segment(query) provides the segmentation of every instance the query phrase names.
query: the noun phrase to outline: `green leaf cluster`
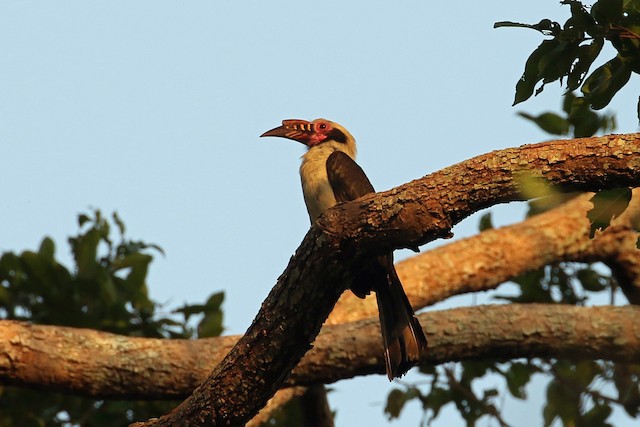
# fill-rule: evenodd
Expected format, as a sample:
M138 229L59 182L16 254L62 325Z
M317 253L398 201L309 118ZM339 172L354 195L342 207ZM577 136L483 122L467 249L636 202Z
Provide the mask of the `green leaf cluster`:
M176 313L180 313L184 315L185 322L189 321L190 318L195 315L202 315L201 319L197 327L197 336L201 338L220 336L223 331L223 317L222 304L224 300L224 292L218 292L211 295L204 304L200 304L186 305L174 311Z
M601 292L617 288L615 281L611 276L603 274L591 264L571 263L559 263L545 266L543 268L525 273L518 277L514 278L511 282L517 285L516 295L497 295L495 299L517 303L537 303L583 305L588 299L588 292Z
M421 372L429 376L428 385L422 388L415 385L405 385L401 388L394 389L388 396L385 412L389 419L399 418L403 408L407 402L416 399L421 402L424 413L424 424L429 425L438 417L442 408L449 404L455 407L468 426L474 426L481 418L488 418L496 420L501 425L507 425L500 413L500 391L497 387L491 386L479 389L479 380L492 374L496 374L504 378L509 389L516 398L522 399L526 397L524 387L532 376L527 364L519 363L513 363L505 369L499 362L491 360L471 360L458 363L450 363L436 367L422 367Z
M29 321L34 323L89 328L130 336L165 338L194 338L198 336L216 336L222 332L223 314L221 308L223 293L214 293L204 305L186 305L172 313L163 314L161 305L148 297L146 277L155 254L164 252L158 245L128 239L124 222L115 212L109 221L99 210L78 216L79 232L68 239L75 266L69 269L55 259L56 248L52 239L45 237L37 251L25 251L19 254L7 252L0 257L0 318ZM53 393L7 387L0 387L0 425L40 426L89 425L101 427L126 425L135 420L145 419L165 413L175 406L177 402L140 402L96 400ZM201 319L195 328L188 323L192 315ZM112 238L113 228L117 229L117 242ZM177 315L182 315L183 321L177 320Z
M540 44L528 58L523 75L517 83L514 105L542 92L546 84L557 81L564 81L568 93L580 89L587 104L595 110L601 109L608 105L612 98L628 81L632 73L640 74L640 3L636 0L599 0L589 8L579 1L565 0L560 3L569 6L571 15L564 24L545 19L536 24L527 24L505 21L496 23L493 27L521 27L533 29L551 37ZM609 42L617 51L617 55L590 73L591 66L601 52L605 42ZM562 130L562 124L554 123L553 118L546 118L546 125L555 133Z
M591 225L590 232L590 238L594 237L596 230L603 230L609 227L612 220L624 212L628 206L632 196L632 192L630 188L616 188L618 189L602 190L595 194L590 200L593 204L593 208L586 213Z
M612 412L614 404L623 408L629 416L636 417L640 411L640 395L638 377L640 370L640 365L587 360L578 362L571 362L564 360L557 360L547 364L546 370L553 376L546 389L547 401L543 409L544 425L549 427L555 420L559 420L565 425L607 427L612 425L606 421ZM612 385L616 393L610 396L602 392L603 384Z
M611 114L599 114L594 111L584 97L577 97L571 92L564 95L564 101L562 106L563 114L559 114L552 112L545 112L536 116L523 112L519 112L518 115L534 123L543 130L548 133L554 135L572 135L576 137L589 137L599 132L606 133L616 129L615 115Z

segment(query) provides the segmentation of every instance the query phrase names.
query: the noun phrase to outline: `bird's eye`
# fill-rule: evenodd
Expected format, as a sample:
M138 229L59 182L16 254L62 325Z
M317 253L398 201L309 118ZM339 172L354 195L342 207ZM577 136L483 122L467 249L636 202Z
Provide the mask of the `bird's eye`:
M326 130L327 128L327 124L325 123L320 123L318 126L318 128L322 130Z

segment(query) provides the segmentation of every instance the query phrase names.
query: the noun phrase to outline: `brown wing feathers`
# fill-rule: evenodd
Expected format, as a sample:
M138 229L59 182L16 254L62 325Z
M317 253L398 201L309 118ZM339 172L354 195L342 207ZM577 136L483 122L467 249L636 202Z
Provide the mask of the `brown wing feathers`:
M401 376L419 362L421 354L427 349L427 341L400 282L393 265L393 256L391 253L372 260L357 276L352 287L353 293L362 298L372 290L376 292L382 334L385 351L385 361L387 374L390 380ZM335 198L338 203L354 200L375 191L363 170L345 153L337 151L329 156L327 162L327 176L333 190Z

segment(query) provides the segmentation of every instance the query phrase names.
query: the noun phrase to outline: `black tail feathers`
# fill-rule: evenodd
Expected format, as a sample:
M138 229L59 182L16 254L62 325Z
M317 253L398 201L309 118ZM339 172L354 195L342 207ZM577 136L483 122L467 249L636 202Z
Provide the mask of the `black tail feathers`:
M421 356L427 347L427 340L417 319L394 269L392 258L387 256L387 286L377 285L376 294L385 353L386 371L390 380L404 375L408 370L419 362Z

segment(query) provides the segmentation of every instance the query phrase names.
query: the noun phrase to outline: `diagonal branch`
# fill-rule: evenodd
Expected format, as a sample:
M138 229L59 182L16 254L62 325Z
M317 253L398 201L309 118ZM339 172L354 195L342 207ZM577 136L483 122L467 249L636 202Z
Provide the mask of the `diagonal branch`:
M637 186L640 175L640 133L544 142L496 151L473 158L385 192L369 195L353 202L339 205L326 212L319 220L326 233L343 249L359 248L378 253L403 247L414 248L440 237L447 237L452 226L473 213L495 204L524 199L518 188L522 176L541 178L567 191L594 191L606 188Z

